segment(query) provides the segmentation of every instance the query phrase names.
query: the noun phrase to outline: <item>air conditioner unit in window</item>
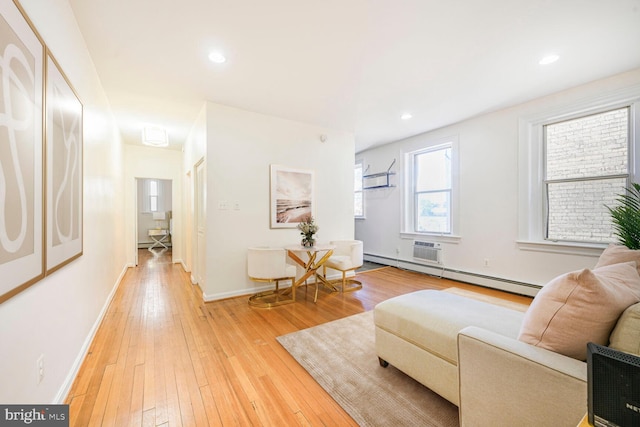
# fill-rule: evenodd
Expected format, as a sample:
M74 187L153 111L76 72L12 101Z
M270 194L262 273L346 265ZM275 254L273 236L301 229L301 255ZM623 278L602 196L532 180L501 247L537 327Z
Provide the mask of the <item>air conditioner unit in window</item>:
M425 263L442 264L442 248L440 243L423 241L414 240L413 245L413 259Z

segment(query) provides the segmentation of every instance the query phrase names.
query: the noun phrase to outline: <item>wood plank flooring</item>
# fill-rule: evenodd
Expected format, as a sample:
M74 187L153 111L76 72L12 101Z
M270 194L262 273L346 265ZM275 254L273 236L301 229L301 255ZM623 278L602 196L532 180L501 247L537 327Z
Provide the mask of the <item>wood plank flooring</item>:
M298 290L297 303L269 309L250 308L246 296L203 304L200 289L192 284L180 265L171 263L171 252L139 250L139 266L128 271L120 285L66 400L70 407L70 425L78 426L357 426L349 416L276 341L277 336L369 310L383 300L420 289L442 289L454 286L528 304L529 298L431 277L390 267L358 274L363 290L345 294L320 292L317 304L313 304L313 288Z

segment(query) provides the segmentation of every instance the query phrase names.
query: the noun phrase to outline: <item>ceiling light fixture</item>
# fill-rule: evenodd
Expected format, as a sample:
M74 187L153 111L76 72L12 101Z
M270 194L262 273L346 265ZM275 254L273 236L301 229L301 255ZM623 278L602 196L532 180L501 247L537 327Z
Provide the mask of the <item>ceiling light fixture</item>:
M409 113L405 113L403 114L402 114L400 118L403 120L408 120L412 118L413 116L413 115Z
M142 133L142 143L149 146L158 147L168 147L168 140L167 133L166 129L162 128L158 126L144 126Z
M221 64L225 62L226 62L226 58L221 52L215 51L210 53L208 57L210 61L211 61L217 64Z
M559 56L555 54L551 54L553 55L549 55L542 58L539 62L540 65L547 65L551 64L555 62L559 59Z

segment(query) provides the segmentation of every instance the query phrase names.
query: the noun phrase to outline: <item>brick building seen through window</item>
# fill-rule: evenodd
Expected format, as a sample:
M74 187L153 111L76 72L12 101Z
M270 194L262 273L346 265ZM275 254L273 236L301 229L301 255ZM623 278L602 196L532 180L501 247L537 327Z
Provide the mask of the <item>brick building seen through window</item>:
M615 240L607 206L614 206L618 195L624 193L630 176L629 163L629 107L550 124L544 126L546 239L554 241L593 242L611 242Z

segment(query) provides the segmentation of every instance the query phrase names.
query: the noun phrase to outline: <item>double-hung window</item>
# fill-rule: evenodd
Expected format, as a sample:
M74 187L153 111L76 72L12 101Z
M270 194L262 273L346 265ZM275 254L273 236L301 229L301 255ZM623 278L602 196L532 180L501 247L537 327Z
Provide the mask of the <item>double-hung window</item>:
M150 179L146 182L148 182L149 211L154 212L158 211L158 205L159 189L157 180Z
M140 211L146 213L152 213L162 211L164 206L163 189L162 180L145 178L138 180L138 190Z
M640 150L636 148L640 143L637 130L640 125L640 87L627 90L615 92L520 120L519 164L519 242L522 249L593 255L597 249L603 245L616 240L608 207L616 206L618 196L625 193L630 184L637 181L636 169L640 159Z
M431 145L406 153L404 159L406 172L405 181L404 224L403 229L404 233L417 234L427 234L450 235L454 232L455 205L454 200L455 185L454 181L455 157L455 142L448 138L445 142Z
M355 164L354 173L354 218L364 218L364 205L363 182L363 166L362 162L360 162Z
M595 243L604 243L613 241L613 237L610 216L606 206L615 206L617 195L624 193L630 178L629 159L629 126L630 108L626 106L611 110L554 123L546 124L544 128L544 159L545 175L544 184L545 222L545 238L552 241L561 241Z

